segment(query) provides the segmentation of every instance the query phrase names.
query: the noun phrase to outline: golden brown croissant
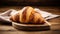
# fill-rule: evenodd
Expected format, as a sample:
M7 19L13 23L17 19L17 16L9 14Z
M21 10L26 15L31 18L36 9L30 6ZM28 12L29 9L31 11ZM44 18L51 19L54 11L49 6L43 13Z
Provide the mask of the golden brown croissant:
M38 23L42 24L46 22L45 21L43 17L42 18L41 14L34 10L34 8L27 6L28 7L24 7L22 10L18 11L19 12L15 15L12 15L11 18L12 21L23 23L36 23L34 24Z

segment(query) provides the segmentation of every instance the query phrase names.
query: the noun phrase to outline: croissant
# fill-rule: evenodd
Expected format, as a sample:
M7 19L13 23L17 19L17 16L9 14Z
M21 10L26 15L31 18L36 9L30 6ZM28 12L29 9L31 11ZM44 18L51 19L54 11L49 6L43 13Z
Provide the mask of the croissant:
M46 22L45 21L43 17L42 18L41 14L34 10L34 8L28 6L26 7L22 8L24 9L19 10L17 14L13 15L12 15L10 19L13 21L23 23L30 23L33 24L31 23L36 24L40 24L38 23L42 24Z

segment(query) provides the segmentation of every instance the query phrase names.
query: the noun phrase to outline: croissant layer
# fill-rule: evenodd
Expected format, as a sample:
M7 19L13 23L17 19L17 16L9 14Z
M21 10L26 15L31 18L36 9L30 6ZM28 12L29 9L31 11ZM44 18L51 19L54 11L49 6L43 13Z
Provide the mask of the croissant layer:
M35 9L29 6L26 7L22 8L24 9L19 10L17 14L13 15L12 15L10 19L13 21L23 23L31 23L38 24L36 23L40 24L38 23L42 24L46 22L45 21L43 17L42 18L41 14L34 10Z

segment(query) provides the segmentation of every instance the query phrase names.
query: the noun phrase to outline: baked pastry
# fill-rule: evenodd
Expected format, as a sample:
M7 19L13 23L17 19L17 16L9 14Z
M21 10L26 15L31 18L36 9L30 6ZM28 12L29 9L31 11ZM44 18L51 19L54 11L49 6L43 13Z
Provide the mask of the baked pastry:
M13 21L22 23L35 24L41 24L45 23L45 21L43 17L42 18L41 14L34 10L34 8L28 6L26 7L25 7L22 9L18 11L19 12L14 15L12 15L10 19Z
M19 20L19 13L18 12L14 12L12 15L11 13L10 20L15 22L19 22L18 18Z

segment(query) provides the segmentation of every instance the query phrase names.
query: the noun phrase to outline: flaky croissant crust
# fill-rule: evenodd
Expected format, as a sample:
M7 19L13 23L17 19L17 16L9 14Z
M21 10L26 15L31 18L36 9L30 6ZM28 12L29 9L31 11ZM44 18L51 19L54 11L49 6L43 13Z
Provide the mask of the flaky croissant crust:
M15 22L26 23L32 23L37 24L35 23L40 24L38 23L42 24L46 22L45 21L43 17L42 18L41 14L34 10L34 8L28 6L26 7L22 8L24 9L19 10L17 14L13 15L12 15L10 19Z

